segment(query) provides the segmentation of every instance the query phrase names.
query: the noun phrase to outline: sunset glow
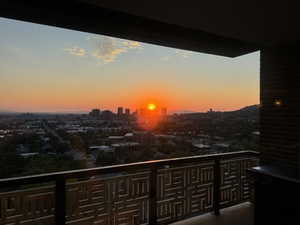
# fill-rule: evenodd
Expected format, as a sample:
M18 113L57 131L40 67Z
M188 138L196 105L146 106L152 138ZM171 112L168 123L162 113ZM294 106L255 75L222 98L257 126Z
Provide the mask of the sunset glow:
M140 108L155 112L163 108L167 108L168 113L206 111L210 109L222 111L235 110L245 106L259 103L259 56L258 52L235 58L229 58L170 48L133 41L40 25L0 18L0 27L2 31L0 38L0 111L29 112L88 112L94 108L116 112L118 106L128 108L133 112Z
M153 111L157 108L155 104L151 103L149 103L147 107L150 111Z

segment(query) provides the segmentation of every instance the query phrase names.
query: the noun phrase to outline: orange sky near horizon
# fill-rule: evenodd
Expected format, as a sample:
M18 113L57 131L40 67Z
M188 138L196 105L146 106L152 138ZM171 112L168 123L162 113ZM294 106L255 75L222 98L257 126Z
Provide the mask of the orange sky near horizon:
M144 87L145 92L137 92L133 91L124 95L122 93L114 95L101 99L103 96L101 92L97 95L97 93L78 93L75 91L65 91L59 92L35 89L28 92L24 90L24 92L21 96L8 93L10 97L2 100L2 105L6 105L6 108L12 108L16 111L30 111L35 112L78 111L88 111L93 108L108 109L116 112L117 107L122 106L125 108L129 108L133 111L140 108L146 108L149 103L153 103L157 105L158 108L167 108L168 112L185 110L196 111L206 111L211 108L222 111L233 110L255 103L247 92L246 96L236 94L235 90L229 91L225 93L219 92L212 92L206 93L202 96L193 96L193 93L178 94L176 89L173 91L178 95L171 95L171 93L160 90L155 91L153 87L151 87L151 91L147 91L147 87ZM248 97L249 101L245 101Z
M259 52L235 58L229 58L164 47L133 41L45 26L0 18L0 27L3 32L0 38L0 111L35 112L70 112L89 111L94 108L107 109L116 112L117 107L121 106L134 110L145 107L149 103L155 103L158 108L167 108L168 112L185 111L206 111L211 108L217 111L235 110L250 105L259 104Z

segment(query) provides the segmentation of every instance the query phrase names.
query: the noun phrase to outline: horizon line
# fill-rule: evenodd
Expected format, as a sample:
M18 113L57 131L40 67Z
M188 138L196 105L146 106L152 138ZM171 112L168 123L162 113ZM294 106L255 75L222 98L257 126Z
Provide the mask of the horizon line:
M0 113L5 114L5 113L10 114L87 114L91 111L84 110L72 111L22 111L4 110L0 110ZM184 110L173 110L168 113L169 114L181 114L200 113L204 113L209 112L209 110L203 111L186 110L182 109ZM242 109L246 107L254 106L258 106L260 104L255 104L251 105L247 105L236 109L230 110L214 110L211 108L213 112L225 112L236 111ZM112 112L115 113L114 111L107 109L103 109L105 110L101 110L101 112L106 111L108 111L107 110ZM96 109L98 108L94 108L92 109Z

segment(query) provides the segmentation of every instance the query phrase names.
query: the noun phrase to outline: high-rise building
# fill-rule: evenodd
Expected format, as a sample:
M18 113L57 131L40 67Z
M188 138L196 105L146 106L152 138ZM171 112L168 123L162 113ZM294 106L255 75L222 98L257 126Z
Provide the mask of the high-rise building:
M118 117L119 116L123 115L123 107L118 107L117 112Z
M166 116L167 114L167 108L162 108L161 110L161 114L162 116Z
M90 116L95 117L99 117L100 115L100 109L92 109L90 113L89 114Z
M132 113L133 116L137 116L138 114L138 109L136 110Z
M114 119L115 115L114 113L108 110L104 110L101 114L101 118L104 120L110 120Z
M139 112L139 115L144 116L145 116L146 113L146 109L145 108L141 108Z
M130 114L130 109L128 108L125 109L125 113L128 117Z

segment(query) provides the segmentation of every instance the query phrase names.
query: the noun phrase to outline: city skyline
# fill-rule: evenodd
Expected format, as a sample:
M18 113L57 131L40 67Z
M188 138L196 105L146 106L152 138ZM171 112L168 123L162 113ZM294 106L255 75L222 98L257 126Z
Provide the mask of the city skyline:
M252 53L238 58L229 58L164 47L98 35L0 18L0 26L4 33L0 38L0 111L29 112L87 112L93 108L103 108L114 111L117 106L124 105L132 111L142 107L146 104L153 102L159 106L168 108L168 112L188 111L199 112L207 111L211 108L217 111L228 111L259 103L259 52Z

